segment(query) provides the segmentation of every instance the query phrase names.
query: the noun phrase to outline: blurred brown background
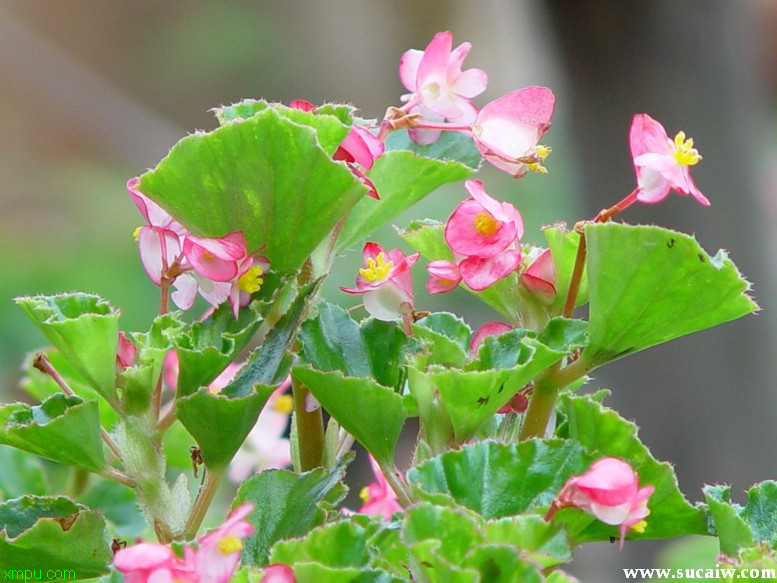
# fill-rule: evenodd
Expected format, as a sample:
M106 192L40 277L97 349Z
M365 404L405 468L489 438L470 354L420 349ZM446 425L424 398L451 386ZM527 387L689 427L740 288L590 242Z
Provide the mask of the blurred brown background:
M404 92L397 75L398 58L406 48L423 49L436 31L452 30L455 43L470 41L474 46L465 66L485 68L490 79L488 92L476 100L480 105L520 86L545 83L556 91L558 108L547 142L554 147L549 176L514 181L486 168L482 174L492 195L512 201L525 215L529 240L539 241L538 227L561 218L573 223L620 199L634 187L626 134L632 114L644 111L662 121L671 135L682 128L693 137L705 160L693 170L698 185L713 202L710 210L675 195L663 205L628 210L625 221L658 223L694 233L710 253L723 246L753 283L762 313L637 355L598 373L593 385L613 388L611 403L642 427L641 435L656 457L675 462L682 489L695 501L704 482L729 482L739 494L757 480L777 477L774 333L775 328L774 223L776 217L777 3L767 0L494 0L489 2L342 0L319 2L160 0L0 0L0 112L3 132L0 163L0 387L8 399L21 397L15 388L23 354L44 342L11 301L14 296L79 289L99 293L123 309L123 327L140 330L153 318L158 292L143 274L131 233L141 220L125 193L124 182L157 162L187 132L216 127L209 108L246 97L352 102L368 117L379 117ZM622 554L607 544L580 552L572 569L583 581L622 581L620 566L648 567L659 544L628 545ZM465 195L461 187L442 190L396 224L422 215L444 219ZM433 303L421 294L419 308L456 309L475 325L494 317L485 310L475 312L462 292ZM351 284L358 255L351 253L331 277L330 294L338 302L337 286ZM389 228L374 237L386 245L398 245Z

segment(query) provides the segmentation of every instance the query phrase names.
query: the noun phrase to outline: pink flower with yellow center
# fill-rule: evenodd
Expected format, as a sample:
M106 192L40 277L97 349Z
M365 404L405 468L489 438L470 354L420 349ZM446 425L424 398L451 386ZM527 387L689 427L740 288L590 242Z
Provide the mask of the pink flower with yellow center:
M683 131L678 132L674 139L670 139L662 125L647 114L636 114L633 119L630 130L630 148L637 177L638 187L637 200L646 203L659 203L673 190L682 195L691 195L704 206L709 206L710 202L695 184L690 174L690 167L696 165L702 158L694 147L693 140L687 137Z
M534 256L529 265L521 274L521 281L526 288L537 297L546 305L552 303L556 297L557 291L555 286L556 278L555 267L550 249L539 250L538 248L534 250Z
M386 480L377 463L371 455L370 458L370 464L376 481L370 484L361 491L360 496L364 503L357 513L383 516L386 520L390 520L395 512L402 512L403 510L398 501L396 494Z
M570 477L551 506L545 520L550 519L557 510L570 506L578 508L609 525L619 526L621 549L627 533L631 530L642 533L647 525L645 518L650 514L647 503L655 488L651 485L639 488L639 477L629 464L616 458L609 457L598 460L583 475Z
M458 265L450 261L444 260L430 262L426 267L429 277L426 283L426 289L431 294L446 293L456 288L462 280L461 274Z
M389 252L376 243L367 242L363 249L364 266L358 270L355 288L340 287L346 293L363 295L364 307L372 316L379 320L389 321L408 314L413 305L413 293L410 269L418 259L419 252L406 257L399 248Z
M549 147L537 144L550 125L556 99L549 88L534 86L514 91L489 103L481 109L471 127L476 146L486 160L498 168L518 178L530 170L542 173L548 173L542 164L551 151Z
M231 578L239 562L243 546L243 539L253 534L254 530L250 523L244 520L253 510L253 504L247 503L233 510L222 525L199 539L199 548L195 551L187 547L185 559L186 565L197 573L199 583L227 583Z

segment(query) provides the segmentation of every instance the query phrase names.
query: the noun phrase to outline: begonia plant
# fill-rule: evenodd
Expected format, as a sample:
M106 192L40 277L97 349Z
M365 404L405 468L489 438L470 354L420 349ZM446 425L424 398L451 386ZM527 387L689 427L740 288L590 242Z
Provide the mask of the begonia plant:
M621 220L630 204L662 202L672 191L696 200L688 212L715 212L689 174L702 157L683 131L670 138L661 123L641 112L622 133L635 169L635 190L590 219L541 228L545 245L528 245L521 213L521 182L499 187L477 173L484 161L515 178L554 171L550 148L539 142L551 126L555 97L548 87L522 87L481 106L477 99L489 82L485 71L464 68L469 42L454 47L451 32L441 32L422 50L408 50L400 59L399 78L407 90L379 121L362 119L353 105L247 99L215 110L218 127L184 136L154 168L127 182L128 196L140 214L135 238L151 294L159 294L159 310L147 331L122 330L119 309L103 298L84 293L26 296L15 300L51 345L30 355L22 385L33 400L0 406L0 441L5 471L14 472L29 492L0 502L0 564L7 569L72 569L76 577L137 582L320 581L573 582L565 567L579 544L611 540L622 545L692 534L719 537L721 557L732 573L777 562L777 482L754 485L745 508L732 503L728 487L707 486L703 502L692 503L680 489L671 464L657 461L637 436L637 426L604 404L608 391L595 390L595 369L646 348L756 312L749 285L723 250L710 256L692 236L653 225L632 225ZM397 231L404 247L391 249L372 234L445 184L460 202L445 223L422 218ZM435 310L436 293L466 293L493 312L493 319L474 333L465 315ZM322 284L341 256L363 249L359 270L336 283L344 293L324 299ZM356 443L375 480L362 485L362 503L345 501ZM72 487L43 486L43 474L72 475ZM430 296L415 295L412 276L425 279ZM399 445L413 449L399 468L396 462Z

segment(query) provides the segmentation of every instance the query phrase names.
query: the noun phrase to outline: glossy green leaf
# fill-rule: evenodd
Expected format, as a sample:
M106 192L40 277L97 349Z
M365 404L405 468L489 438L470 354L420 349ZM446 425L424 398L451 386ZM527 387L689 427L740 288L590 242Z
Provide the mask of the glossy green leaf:
M508 544L520 549L523 556L533 561L544 568L558 565L570 561L572 556L565 530L559 525L544 520L542 516L534 514L522 514L516 516L512 516L486 522L485 527L485 539L491 543Z
M749 526L758 542L764 542L773 548L777 547L777 482L769 480L757 484L748 491L748 502L741 512L741 517Z
M460 504L477 512L487 519L500 518L525 512L537 507L549 505L570 476L581 472L588 464L590 460L578 442L572 441L530 439L519 444L502 444L488 440L465 446L457 451L446 452L411 469L406 477L422 498L440 501L449 498Z
M588 250L587 266L590 292L590 345L581 356L594 367L656 344L735 319L757 310L757 306L747 293L750 286L722 250L711 258L691 236L654 226L636 226L609 223L588 225L585 230Z
M647 519L647 527L644 533L629 532L627 539L658 539L690 534L707 534L704 512L687 501L678 487L677 479L670 464L658 462L637 437L637 426L587 396L562 395L560 402L568 421L568 428L565 435L579 442L594 459L611 456L627 461L640 476L640 486L653 485L655 489L647 504L651 512ZM618 536L617 528L594 520L577 509L569 509L558 512L559 519L567 522L571 539L576 543L597 540L606 540L612 536Z
M412 325L414 336L424 343L428 352L427 363L432 364L438 364L446 366L463 367L468 360L470 339L473 331L462 319L451 313L443 312L437 312L424 317Z
M379 569L348 567L331 567L317 563L299 563L294 565L294 573L298 582L325 583L401 583L406 580L397 578L389 573Z
M241 310L236 320L229 304L225 302L210 315L206 320L192 324L190 328L176 339L176 351L178 355L179 370L177 382L177 395L189 395L204 386L208 386L238 355L246 345L258 328L262 318L259 312L259 306L255 303Z
M480 576L480 580L496 583L542 583L543 578L537 566L521 558L518 549L508 545L501 545L489 544L476 547L463 563L463 567L476 569Z
M73 293L53 296L16 297L16 302L43 333L51 344L70 362L75 369L95 390L115 406L117 401L115 388L116 358L119 328L118 321L120 313L106 301L95 295L80 293Z
M270 554L270 563L281 563L289 565L293 565L298 562L315 562L332 567L367 567L370 561L370 554L367 544L368 533L366 529L350 521L342 520L313 530L301 539L279 542L274 545Z
M380 200L366 197L357 202L344 224L337 240L336 251L343 251L353 247L375 230L411 207L444 184L463 180L472 175L473 170L462 164L452 161L437 160L420 156L411 151L387 151L377 161L367 175L376 187Z
M200 448L205 466L210 470L225 469L254 426L263 407L276 387L267 385L254 385L254 393L239 397L230 397L221 393L213 394L205 386L196 393L177 399L177 416L181 423L194 438Z
M9 446L0 446L0 488L0 500L6 500L27 494L34 495L44 495L46 491L46 483L41 461L36 457Z
M78 397L68 397L63 394L57 394L50 397L38 406L32 406L20 403L13 403L0 407L0 443L8 445L56 461L94 471L99 471L106 466L100 434L100 425L97 401L84 401Z
M42 497L27 496L0 503L0 562L7 575L11 569L45 571L49 569L74 571L67 579L82 579L106 574L113 559L104 518L98 512L76 504L63 497Z
M292 375L306 386L326 410L346 431L352 435L380 462L393 465L393 456L395 447L406 418L402 397L393 390L383 386L366 377L346 377L338 370L326 372L303 367L295 367Z
M407 130L392 131L385 139L386 150L409 150L424 157L436 159L457 161L474 170L478 168L482 161L482 156L474 144L472 137L459 132L442 132L439 139L431 145L419 145L411 139Z
M720 552L729 556L736 556L739 549L754 546L756 541L753 531L741 515L742 507L730 501L731 488L727 486L713 486L707 485L704 489L705 499L712 524L714 528L713 533L719 538Z
M241 484L234 502L235 506L248 502L254 503L254 509L247 519L254 527L254 533L245 540L242 560L244 564L259 566L267 564L271 547L278 541L302 535L325 520L327 512L344 497L347 490L342 483L346 467L351 457L341 459L337 465L329 469L319 468L300 474L285 470L267 470L253 476Z
M463 508L455 508L425 503L420 503L408 509L402 523L401 539L403 543L409 547L411 552L415 554L413 547L421 542L431 540L439 543L434 546L434 555L438 555L454 565L461 564L472 548L483 542L484 538L479 518ZM415 556L422 561L429 557L427 546L422 552Z
M284 274L294 273L338 222L364 196L365 186L349 170L345 163L332 161L333 146L347 135L349 128L332 115L318 116L301 111L292 113L276 104L247 119L230 123L208 133L199 132L182 139L154 169L141 177L140 190L164 208L196 236L219 237L239 230L245 234L249 249L260 249L269 260L272 271ZM304 123L294 122L291 118L304 119ZM324 135L328 148L319 141Z

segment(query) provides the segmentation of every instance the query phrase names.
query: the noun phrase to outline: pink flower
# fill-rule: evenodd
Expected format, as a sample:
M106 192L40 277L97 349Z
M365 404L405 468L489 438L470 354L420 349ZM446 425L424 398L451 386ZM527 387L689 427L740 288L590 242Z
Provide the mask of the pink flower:
M690 174L690 167L698 163L702 158L694 147L692 139L686 139L685 133L680 131L672 141L661 124L646 114L636 114L633 119L630 130L630 147L637 178L639 192L636 199L646 203L657 203L663 200L672 189L683 195L691 195L704 206L709 206L710 202L694 183Z
M598 460L583 475L571 477L563 487L545 517L548 521L558 509L570 506L576 507L595 517L606 524L619 526L621 549L628 530L643 532L646 525L645 519L650 513L647 507L647 501L655 489L651 484L640 489L638 484L639 476L625 461L609 457Z
M457 287L462 279L458 265L452 262L445 260L438 260L428 264L426 268L430 276L426 283L426 289L431 294L445 293L451 291Z
M376 461L370 456L370 462L376 481L370 484L361 491L360 496L364 503L357 513L372 515L378 515L383 516L386 520L390 520L395 512L402 512L403 510L397 500L396 494L386 481Z
M244 519L253 511L253 504L249 503L240 506L231 512L226 521L219 527L199 539L199 547L196 551L186 548L186 565L194 570L198 576L199 583L225 583L230 580L240 559L243 546L242 540L253 533L255 529Z
M239 450L234 457L230 464L228 476L233 482L242 482L255 472L267 469L284 468L291 463L290 441L284 437L293 405L291 396L284 393L290 384L290 377L272 395L263 409L254 427Z
M277 563L264 568L263 575L260 583L297 583L297 580L292 569L286 565Z
M467 180L465 186L472 197L460 203L449 219L445 229L445 240L454 253L464 258L457 264L462 280L472 289L480 292L512 272L520 265L521 253L517 245L523 233L523 225L520 213L510 203L501 203L490 197L485 191L480 181Z
M162 278L169 272L169 268L181 260L181 239L187 234L186 230L158 205L143 194L138 190L139 178L132 178L126 183L129 195L144 218L146 225L136 230L135 237L138 242L142 265L148 276L157 286L161 285Z
M400 60L399 73L401 81L411 93L401 97L406 103L405 109L410 113L417 114L427 121L437 122L447 120L463 123L469 123L475 119L478 110L470 100L484 91L487 85L487 74L479 69L460 70L471 47L470 43L464 43L452 50L452 33L442 32L437 34L424 51L413 49L406 51ZM411 130L411 137L420 143L427 144L435 142L439 136L439 131Z
M123 331L120 331L119 334L117 350L117 370L123 370L133 365L134 365L136 356L136 348Z
M521 280L525 287L536 296L544 303L548 304L552 303L556 296L556 289L555 284L556 278L555 267L552 256L549 249L540 250L536 249L539 252L526 269L521 275Z
M378 244L368 241L363 248L364 267L359 269L355 288L340 288L344 292L352 294L362 294L365 308L372 316L379 320L390 321L407 313L413 307L413 294L410 270L420 256L419 252L406 257L399 248L388 252Z
M525 174L529 169L542 173L548 172L541 164L550 152L549 148L537 144L549 126L555 103L554 95L548 88L533 86L511 92L487 104L479 113L471 129L477 148L490 163L517 178Z
M470 357L475 358L486 337L491 336L498 336L504 333L511 331L513 328L507 324L496 321L492 321L481 326L473 335L470 341Z
M114 557L114 567L124 574L124 580L128 583L173 583L174 581L189 582L197 581L195 574L185 566L183 562L177 558L170 548L163 545L151 543L140 543L117 551Z
M360 126L353 126L351 130L341 143L333 156L333 160L341 160L345 161L352 173L362 181L369 189L367 194L376 199L380 199L374 184L365 173L372 169L375 161L384 153L385 144L365 128Z

